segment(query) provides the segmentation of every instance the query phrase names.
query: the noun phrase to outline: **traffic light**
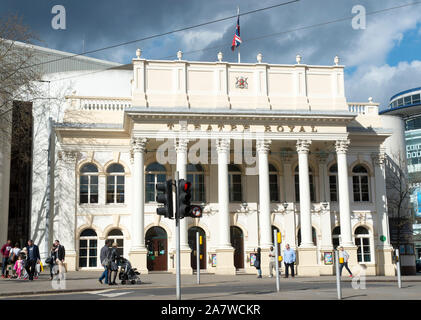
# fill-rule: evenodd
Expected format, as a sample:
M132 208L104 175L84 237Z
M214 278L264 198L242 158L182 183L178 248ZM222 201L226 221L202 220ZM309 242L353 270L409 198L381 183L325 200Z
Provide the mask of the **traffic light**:
M167 218L172 219L173 217L173 209L172 188L172 180L168 180L164 183L156 184L156 190L159 192L156 197L156 202L163 204L164 206L156 209L157 214L165 216Z
M191 183L183 179L180 179L178 185L178 218L181 219L185 217L190 216L191 205L190 200L191 202Z

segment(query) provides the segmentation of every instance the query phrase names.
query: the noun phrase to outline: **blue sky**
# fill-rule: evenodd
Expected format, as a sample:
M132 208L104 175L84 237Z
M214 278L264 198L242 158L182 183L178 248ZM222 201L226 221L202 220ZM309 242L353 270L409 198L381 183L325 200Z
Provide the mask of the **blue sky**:
M391 96L400 91L421 85L421 3L374 15L368 15L366 30L354 30L349 20L253 41L245 41L242 46L242 62L255 62L257 53L262 52L265 63L294 64L297 52L303 56L303 64L333 64L333 57L339 54L342 64L346 65L346 93L349 101L366 101L371 96L385 107ZM228 16L235 15L237 6L244 12L280 3L287 0L220 0L208 1L202 0L120 1L104 0L100 1L64 0L58 1L2 0L0 17L16 12L43 40L42 46L77 53L82 51L84 38L86 50L91 50ZM301 0L296 3L241 17L241 35L244 40L353 16L352 9L355 5L362 5L368 13L405 4L419 2L414 0ZM217 52L221 50L226 61L235 61L236 57L229 49L235 27L236 18L156 39L90 54L94 57L122 63L130 63L137 47L142 48L143 56L148 59L174 58L178 50L185 52L184 59L215 61ZM51 27L52 7L58 3L66 8L66 30L55 30ZM188 52L202 50L196 53Z

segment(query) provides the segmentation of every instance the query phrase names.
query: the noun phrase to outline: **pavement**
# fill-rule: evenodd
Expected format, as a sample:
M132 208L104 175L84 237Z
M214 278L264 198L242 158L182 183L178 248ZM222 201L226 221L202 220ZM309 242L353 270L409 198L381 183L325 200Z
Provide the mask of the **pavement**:
M45 295L61 297L73 295L73 299L84 299L88 293L98 293L98 297L117 298L122 291L127 299L131 295L134 299L138 298L163 299L175 299L175 275L167 273L152 273L145 275L141 275L141 284L130 285L121 285L118 280L118 286L109 286L98 282L100 271L67 272L65 282L60 285L57 281L50 281L48 272L42 273L38 279L33 281L10 279L0 279L0 298L24 297L29 298ZM336 276L307 277L281 278L280 285L283 296L276 297L275 278L269 278L257 279L255 275L244 274L233 276L226 276L203 273L201 277L200 286L196 282L196 275L181 275L181 282L182 290L186 293L191 292L190 299L198 298L209 299L227 298L227 294L234 296L230 299L250 299L260 294L260 298L273 299L283 299L288 298L288 292L293 293L290 299L317 299L321 298L336 299ZM369 295L356 295L361 297L374 298L383 296L386 300L396 298L397 281L396 277L372 276L366 276L367 287L374 291ZM408 299L421 299L421 275L402 277L403 288L408 290ZM351 279L343 275L342 280L344 291L351 290L348 295L355 296L355 291L352 287ZM321 289L327 290L325 296L320 295ZM299 294L297 298L297 292L307 292L308 296ZM93 298L93 294L87 297ZM385 293L390 291L390 295Z

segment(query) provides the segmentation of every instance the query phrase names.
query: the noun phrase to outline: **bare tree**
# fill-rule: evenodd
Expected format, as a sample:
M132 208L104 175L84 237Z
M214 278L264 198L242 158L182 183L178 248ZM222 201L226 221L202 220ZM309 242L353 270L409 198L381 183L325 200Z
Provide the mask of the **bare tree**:
M21 104L15 102L20 101L31 101L36 98L39 92L39 81L41 77L39 68L33 67L37 60L34 51L30 45L33 41L38 40L35 34L30 30L28 26L24 25L21 18L15 15L0 18L0 136L10 142L10 138L12 125L12 111L17 110L19 112ZM13 129L14 134L20 135L16 130L20 130L20 126ZM24 125L22 130L26 130Z
M391 237L394 232L396 236L396 241L393 241L398 249L402 243L410 243L412 234L411 235L412 225L415 219L412 205L410 199L416 188L416 184L421 182L421 173L408 174L407 169L407 164L405 156L400 153L387 157L386 175L387 191L387 197L391 230Z

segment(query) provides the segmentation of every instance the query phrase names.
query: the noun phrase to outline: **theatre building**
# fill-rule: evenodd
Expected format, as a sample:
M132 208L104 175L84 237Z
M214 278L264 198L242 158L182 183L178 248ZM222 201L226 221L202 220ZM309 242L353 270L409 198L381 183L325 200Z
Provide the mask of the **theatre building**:
M59 98L49 101L49 111L35 117L34 150L32 183L31 236L45 249L45 228L50 228L48 243L57 238L65 245L68 270L100 269L99 252L106 239L114 239L122 253L143 273L175 270L175 221L156 214L156 184L174 178L176 172L192 183L192 202L203 206L203 218L186 218L181 221L181 272L190 275L196 267L196 231L202 236L200 267L205 272L219 274L255 273L252 257L258 247L262 248L262 272L267 275L269 262L268 250L273 244L273 229L281 233L281 250L288 244L297 251L297 271L299 275L313 276L335 274L330 256L339 243L350 253L350 268L365 266L367 275L394 275L387 209L385 177L385 141L393 132L384 126L376 103L350 103L345 100L344 71L337 57L330 66L305 65L297 55L295 65L278 65L265 63L259 53L255 63L227 63L219 53L213 62L184 61L180 51L176 61L145 60L138 49L131 64L99 72L70 72L49 74L50 94ZM53 117L53 156L49 171L46 160L48 145L48 116ZM50 174L51 204L49 219L44 206L48 173ZM37 100L33 109L45 107L45 101Z

